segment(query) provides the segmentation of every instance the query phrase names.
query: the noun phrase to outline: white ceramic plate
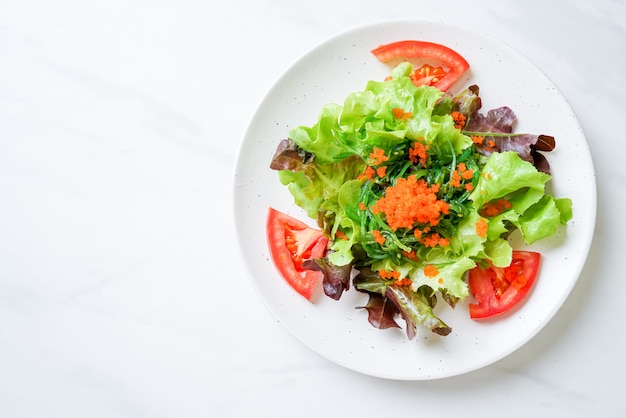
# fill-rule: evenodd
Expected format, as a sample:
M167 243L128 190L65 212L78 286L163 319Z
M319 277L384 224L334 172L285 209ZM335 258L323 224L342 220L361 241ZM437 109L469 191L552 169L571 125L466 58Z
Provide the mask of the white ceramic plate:
M596 202L595 176L587 142L572 109L550 80L535 66L508 46L474 31L439 23L416 21L392 21L361 27L339 35L308 52L281 76L264 99L252 119L240 148L234 177L234 208L240 246L252 281L261 298L280 323L305 345L330 360L355 371L374 376L403 380L421 380L453 376L486 366L506 356L527 342L542 329L562 305L578 278L587 256L595 224ZM351 288L338 302L322 296L312 304L294 292L278 275L268 253L265 230L267 207L273 207L315 225L293 202L292 198L269 165L277 144L296 125L313 125L322 106L328 103L342 103L348 93L363 89L368 79L381 80L389 74L390 67L378 62L369 51L377 45L405 39L429 40L449 46L464 56L472 66L467 76L453 87L452 92L457 92L471 84L479 84L483 103L483 111L504 105L511 107L519 117L516 132L544 133L556 136L557 148L548 155L553 175L549 192L558 197L570 197L573 201L574 219L555 236L531 247L543 254L540 275L528 300L510 315L496 320L479 322L470 320L466 301L452 310L441 299L435 312L454 330L443 338L422 327L414 340L408 340L403 329L377 330L368 323L366 311L354 307L363 305L368 297Z

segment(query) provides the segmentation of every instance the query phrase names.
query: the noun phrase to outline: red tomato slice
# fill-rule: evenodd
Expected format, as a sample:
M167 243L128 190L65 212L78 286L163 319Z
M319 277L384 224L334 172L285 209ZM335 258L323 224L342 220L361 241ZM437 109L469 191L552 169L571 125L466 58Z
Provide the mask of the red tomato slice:
M486 318L501 314L507 311L524 299L533 285L537 275L540 263L540 254L536 252L524 251L513 251L512 262L508 267L502 268L492 266L483 270L477 267L469 271L469 288L478 303L469 305L471 319Z
M269 208L266 227L268 243L272 259L278 271L291 287L307 299L310 300L319 280L323 277L323 273L301 268L304 260L323 257L325 252L328 240L323 235L322 231L312 228L300 221L273 208Z
M450 88L470 67L468 62L459 54L450 48L440 44L430 42L413 40L405 40L391 43L379 46L371 51L378 60L385 63L400 59L405 60L421 59L437 61L441 63L448 68L445 75L432 84L430 84L444 91ZM419 86L418 82L412 77L415 84Z
M433 86L446 76L449 73L442 68L444 67L433 67L429 64L425 64L419 68L414 70L410 75L411 79L416 86L424 85Z

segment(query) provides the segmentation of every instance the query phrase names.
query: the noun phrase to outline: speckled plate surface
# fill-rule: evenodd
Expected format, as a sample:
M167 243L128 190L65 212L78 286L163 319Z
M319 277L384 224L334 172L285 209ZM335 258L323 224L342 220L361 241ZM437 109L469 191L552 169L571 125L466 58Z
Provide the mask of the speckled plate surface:
M419 21L392 21L368 25L340 34L306 53L283 74L271 88L252 118L240 148L234 176L234 215L243 258L248 265L250 278L261 299L281 324L306 346L335 363L364 374L398 380L423 380L454 376L486 366L506 356L526 343L541 330L560 308L578 279L588 253L594 230L596 209L596 188L594 171L588 145L575 115L565 99L542 71L510 47L472 30L440 23ZM516 132L546 133L556 137L557 148L547 155L551 165L553 178L549 185L550 192L557 197L568 197L573 200L574 219L558 234L530 247L543 255L540 275L527 301L508 316L496 320L477 322L470 319L466 302L461 303L453 310L442 302L437 305L436 313L454 329L447 337L441 337L421 328L417 337L410 342L402 329L378 330L369 325L366 312L354 308L365 304L367 297L351 289L338 302L322 296L310 303L294 292L279 276L270 258L266 243L265 222L268 206L273 207L315 225L293 202L292 197L268 166L277 144L295 126L313 124L321 107L328 103L341 103L349 92L362 90L369 79L382 80L391 69L375 59L369 50L381 44L405 39L417 39L441 43L454 49L468 60L472 69L453 87L452 92L459 91L471 84L479 84L484 110L505 105L511 107L519 117Z

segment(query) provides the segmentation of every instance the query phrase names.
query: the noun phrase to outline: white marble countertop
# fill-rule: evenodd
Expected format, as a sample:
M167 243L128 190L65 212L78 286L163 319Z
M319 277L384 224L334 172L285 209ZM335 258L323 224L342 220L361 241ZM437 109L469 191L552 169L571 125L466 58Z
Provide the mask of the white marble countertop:
M626 152L619 122L625 118L626 4L617 0L449 2L297 1L179 1L63 0L55 2L7 0L0 7L0 413L5 418L46 417L254 417L377 416L383 415L549 417L618 416L626 406L626 342L622 300L626 287L620 261L626 246L626 223L621 220L626 194L622 157ZM260 301L240 263L232 218L231 196L233 167L246 125L265 92L291 63L315 45L350 28L391 18L426 19L473 27L514 47L546 72L574 108L590 144L598 182L598 214L595 238L581 278L560 311L536 337L516 352L488 367L456 377L430 381L407 382L378 379L343 369L308 349L286 332Z

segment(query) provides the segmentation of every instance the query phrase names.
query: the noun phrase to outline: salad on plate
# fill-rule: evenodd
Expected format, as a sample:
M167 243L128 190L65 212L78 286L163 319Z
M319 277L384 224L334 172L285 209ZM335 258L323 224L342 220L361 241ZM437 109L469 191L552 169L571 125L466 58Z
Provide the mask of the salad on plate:
M479 86L473 84L456 94L448 92L471 67L461 55L444 45L412 40L389 43L372 50L374 57L392 68L386 80L370 80L363 90L350 93L341 104L325 104L313 125L297 127L288 132L288 138L279 141L270 165L300 208L317 224L315 228L270 206L267 218L268 245L275 267L287 283L306 299L313 301L320 284L325 295L338 301L351 287L369 296L365 306L370 324L379 329L400 327L397 320L401 317L410 340L423 326L442 336L448 335L452 328L434 313L433 308L441 300L453 308L470 298L469 315L476 320L501 316L523 302L540 272L540 253L513 248L511 237L516 233L528 245L550 236L572 218L572 200L553 196L545 189L553 174L545 154L557 146L552 136L514 132L517 115L506 106L483 112Z

